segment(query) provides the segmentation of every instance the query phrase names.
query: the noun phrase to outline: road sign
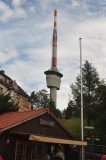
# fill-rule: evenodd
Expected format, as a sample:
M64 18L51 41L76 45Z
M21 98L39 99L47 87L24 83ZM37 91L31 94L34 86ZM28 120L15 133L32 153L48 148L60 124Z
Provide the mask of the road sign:
M86 126L83 128L88 129L94 129L94 126Z

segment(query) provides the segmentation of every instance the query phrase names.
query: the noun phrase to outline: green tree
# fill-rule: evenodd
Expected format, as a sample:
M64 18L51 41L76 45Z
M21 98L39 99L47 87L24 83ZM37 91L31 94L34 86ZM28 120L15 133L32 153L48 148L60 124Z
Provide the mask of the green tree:
M65 109L64 109L62 113L64 118L66 119L70 119L75 116L73 115L76 114L75 110L76 104L75 106L74 101L70 100L68 104L68 107Z
M106 136L106 126L105 128L106 120L106 85L100 85L99 89L98 87L98 91L99 97L98 95L99 98L98 99L100 103L98 105L96 114L96 118L94 119L95 123L95 128L96 126L97 133L99 133L101 137L102 137Z
M50 96L46 90L42 89L41 91L35 92L33 91L30 96L30 100L32 104L32 108L31 106L32 109L38 108L42 108L40 107L45 108L49 107L50 109L57 117L62 118L62 114L60 110L58 109L56 109L55 105L51 98L50 97Z
M84 116L85 120L86 118L87 124L88 125L92 125L92 123L96 116L97 106L101 103L99 102L100 98L100 97L98 93L98 90L101 85L105 85L104 84L103 80L100 80L98 72L97 72L95 67L91 66L93 65L87 61L85 61L85 63L83 67L82 68L82 76L83 94L83 98ZM70 87L72 91L73 98L71 99L69 99L69 101L68 105L67 110L72 110L74 114L70 115L73 116L80 117L81 95L81 81L80 76L79 74L76 78L76 82L70 85Z
M37 108L44 107L45 108L49 106L50 100L49 95L48 97L48 92L46 90L42 89L42 90L37 92L33 91L30 96L30 98L32 105L32 109L36 108L37 106Z
M19 108L17 104L14 104L14 103L11 98L9 94L5 94L7 95L0 95L0 114L7 112L14 112L19 110Z

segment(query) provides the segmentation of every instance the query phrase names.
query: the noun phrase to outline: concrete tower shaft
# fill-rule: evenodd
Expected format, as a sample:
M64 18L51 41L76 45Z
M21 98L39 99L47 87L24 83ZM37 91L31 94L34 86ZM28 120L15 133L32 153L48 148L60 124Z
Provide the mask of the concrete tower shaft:
M48 70L44 72L46 75L47 87L50 88L50 96L53 101L55 104L56 107L57 99L57 90L61 89L60 88L61 81L61 77L63 77L63 75L58 71L57 66L57 11L55 8L54 13L54 26L53 31L52 46L52 56L51 69Z

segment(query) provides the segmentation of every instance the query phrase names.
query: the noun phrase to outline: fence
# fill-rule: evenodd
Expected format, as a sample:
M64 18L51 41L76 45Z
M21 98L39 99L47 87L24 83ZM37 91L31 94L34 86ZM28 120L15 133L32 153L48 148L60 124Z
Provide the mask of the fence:
M105 154L106 154L106 146L102 145L88 144L84 149L84 159L87 160L100 160L102 155ZM74 149L77 151L78 155L78 160L81 160L81 148L76 148L78 149Z

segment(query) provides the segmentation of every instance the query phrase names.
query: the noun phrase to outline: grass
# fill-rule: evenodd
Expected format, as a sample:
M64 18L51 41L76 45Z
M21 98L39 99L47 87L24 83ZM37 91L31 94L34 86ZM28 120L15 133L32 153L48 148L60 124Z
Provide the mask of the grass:
M64 119L63 118L62 122L64 125L71 133L72 134L78 137L81 136L81 122L80 118L73 118L68 120Z

